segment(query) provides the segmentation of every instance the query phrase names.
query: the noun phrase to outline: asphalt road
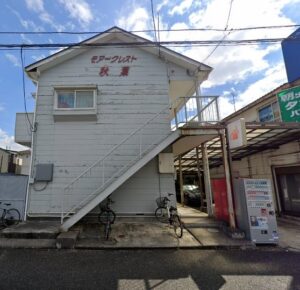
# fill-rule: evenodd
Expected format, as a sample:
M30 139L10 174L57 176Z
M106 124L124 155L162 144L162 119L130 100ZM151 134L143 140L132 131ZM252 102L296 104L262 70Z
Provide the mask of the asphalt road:
M126 289L130 290L155 289L182 289L186 290L201 289L205 290L212 289L253 289L257 290L264 289L300 289L300 253L271 250L250 250L244 251L238 250L218 251L208 250L114 250L97 251L75 250L70 251L48 250L0 250L0 289L100 289L121 290Z

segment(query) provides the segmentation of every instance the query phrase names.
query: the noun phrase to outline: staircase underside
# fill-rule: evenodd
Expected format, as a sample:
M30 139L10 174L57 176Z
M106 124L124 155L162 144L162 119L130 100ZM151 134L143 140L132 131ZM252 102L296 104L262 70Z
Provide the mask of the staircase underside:
M175 142L180 136L180 131L178 130L173 132L167 137L159 144L152 149L151 151L146 154L133 165L124 173L117 178L114 182L109 185L103 190L101 191L85 205L75 213L68 218L61 226L60 231L66 231L77 222L92 210L119 187L145 165L152 159L168 146Z

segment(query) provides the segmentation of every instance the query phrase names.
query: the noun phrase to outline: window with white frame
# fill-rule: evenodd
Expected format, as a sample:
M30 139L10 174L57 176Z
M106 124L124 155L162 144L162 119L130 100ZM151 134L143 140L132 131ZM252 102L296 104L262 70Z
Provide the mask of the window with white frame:
M65 90L56 90L56 101L55 99L56 105L56 109L64 109L68 110L81 109L91 109L95 108L95 90L87 89L67 89Z
M279 106L277 100L276 102L269 104L266 106L265 106L258 110L258 114L259 122L268 122L281 121L280 116Z

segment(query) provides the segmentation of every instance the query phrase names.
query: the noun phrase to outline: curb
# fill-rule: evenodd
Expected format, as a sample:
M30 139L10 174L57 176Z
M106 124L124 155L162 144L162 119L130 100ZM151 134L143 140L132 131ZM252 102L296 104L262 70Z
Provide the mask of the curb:
M131 247L127 246L111 246L109 245L105 246L101 245L97 246L90 246L78 245L77 246L75 242L74 248L68 248L67 250L122 250L191 250L195 249L202 250L250 250L259 249L255 246L235 245L210 245L188 246L135 246ZM60 250L56 244L56 239L14 239L0 238L0 249L51 249ZM279 248L283 251L284 249Z

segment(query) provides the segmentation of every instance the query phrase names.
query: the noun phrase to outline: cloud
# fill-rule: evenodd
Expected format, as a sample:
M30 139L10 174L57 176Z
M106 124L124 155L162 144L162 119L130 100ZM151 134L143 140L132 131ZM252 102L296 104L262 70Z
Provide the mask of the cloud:
M43 0L26 0L26 4L27 8L35 12L40 12L44 11L44 5Z
M5 108L1 103L0 105L0 113L2 110L3 112Z
M44 54L40 54L42 55L34 55L30 56L33 57L31 58L35 60L33 61L38 61L45 58L47 56Z
M21 36L21 40L22 39L24 43L31 44L34 42L24 34L19 35Z
M117 22L117 26L127 30L136 31L152 29L153 28L152 23L152 19L149 15L147 10L145 9L146 8L133 6L134 7L126 8L129 10L125 12L124 11L122 12L123 16L119 18ZM149 38L149 34L142 32L138 33L135 33L143 37Z
M272 61L281 59L281 49L280 44L274 44L270 45L219 46L209 58L204 62L214 68L214 69L205 85L206 88L233 83L248 81L248 77L254 75L258 76L264 72L270 65ZM286 7L291 7L291 1L287 0L264 0L259 2L259 9L251 1L245 0L233 1L230 20L229 18L228 29L233 28L259 26L270 26L271 22L277 25L295 24L283 12ZM183 1L179 6L170 7L170 3L165 1L160 4L168 5L169 11L182 11L185 17L188 21L173 23L170 29L187 28L217 28L224 29L226 24L229 6L230 1L218 0L210 0L204 5L199 5L199 0L187 10L176 8L187 2ZM226 39L231 40L266 38L283 38L288 36L295 28L286 28L284 29L275 29L251 30L227 33ZM202 31L195 31L191 32L181 31L175 32L160 32L161 40L221 40L224 36L224 32ZM215 45L211 46L204 46L175 49L178 51L201 62L205 60L214 49ZM296 5L300 0L294 0L292 2L296 9Z
M6 132L0 128L0 148L8 149L18 151L29 149L27 147L20 145L14 142L14 136L11 136Z
M44 4L43 0L26 0L26 5L29 10L34 12L38 14L39 19L43 22L50 25L52 27L57 31L62 31L65 29L65 25L61 25L55 22L53 17L47 11L44 6Z
M17 67L21 67L21 64L19 59L14 55L10 53L6 53L5 56L13 65Z
M192 5L193 4L193 0L184 0L186 1L182 1L179 5L173 7L169 12L170 15L178 14L181 15L185 13Z
M280 62L266 70L260 80L253 83L247 87L247 89L242 92L233 92L235 100L235 104L236 110L238 110L252 102L257 99L268 93L280 85L286 82L286 76L283 62ZM234 112L233 97L230 92L224 92L224 95L219 98L219 105L221 109L221 117L223 118Z
M70 17L75 19L79 21L79 22L82 26L86 26L90 24L90 23L94 18L92 11L89 5L86 1L82 0L59 0L59 1L64 7L68 12Z
M39 26L34 22L31 20L26 20L22 18L18 11L15 10L8 6L6 7L11 10L11 11L18 19L20 23L25 29L29 29L35 32L44 31L44 28L40 26Z
M147 28L148 27L147 23L150 19L150 18L146 9L141 7L136 7L130 15L128 15L121 17L122 18L117 21L118 25L128 30L142 30Z

